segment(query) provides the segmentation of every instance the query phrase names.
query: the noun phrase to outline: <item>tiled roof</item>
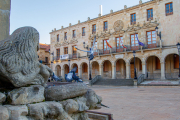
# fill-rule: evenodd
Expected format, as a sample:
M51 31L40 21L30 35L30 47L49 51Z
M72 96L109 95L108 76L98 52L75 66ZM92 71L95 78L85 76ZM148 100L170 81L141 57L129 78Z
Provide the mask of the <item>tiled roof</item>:
M39 43L40 47L41 48L45 48L46 50L44 51L49 51L50 47L50 45L49 44L45 44Z

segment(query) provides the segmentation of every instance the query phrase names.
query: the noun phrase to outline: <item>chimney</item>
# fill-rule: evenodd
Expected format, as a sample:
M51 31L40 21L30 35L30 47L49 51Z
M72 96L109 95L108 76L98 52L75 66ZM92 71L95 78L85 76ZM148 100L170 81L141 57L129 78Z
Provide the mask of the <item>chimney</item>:
M100 5L100 13L99 13L102 17L102 5Z

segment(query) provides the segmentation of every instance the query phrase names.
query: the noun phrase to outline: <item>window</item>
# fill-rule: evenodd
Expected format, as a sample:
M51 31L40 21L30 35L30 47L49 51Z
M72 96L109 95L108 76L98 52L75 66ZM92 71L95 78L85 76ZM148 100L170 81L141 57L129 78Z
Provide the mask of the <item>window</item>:
M92 34L95 34L96 32L96 24L92 25Z
M73 55L77 54L77 50L78 49L74 48L78 46L72 46L73 54Z
M73 38L77 37L76 36L76 30L73 30Z
M65 32L64 35L64 40L67 40L67 32Z
M59 42L59 33L57 36L57 42Z
M94 52L97 52L97 41L95 41L94 46ZM93 41L91 44L91 48L93 45Z
M107 31L108 29L108 22L106 20L104 23L104 31Z
M160 61L158 57L156 57L156 70L162 69L161 68Z
M148 9L147 12L147 21L152 20L153 20L153 9Z
M64 54L68 54L68 47L65 47L64 50Z
M56 49L56 54L57 58L60 58L60 49Z
M131 34L131 46L139 46L137 39L138 35L138 34ZM137 35L137 37L135 36Z
M174 69L179 69L179 56L175 54L174 55Z
M116 37L116 47L117 49L122 48L123 48L122 44L123 46L123 37Z
M150 44L155 44L156 42L156 31L148 31L147 34L147 43Z
M165 10L166 16L173 14L173 3L172 2L170 3L165 4Z
M83 27L82 30L82 36L85 36L85 27Z
M134 13L130 15L131 17L131 25L136 24L136 14Z
M109 40L104 40L103 43L103 47L104 51L109 50L110 50L110 49L107 44L106 41L109 43Z
M45 62L48 63L48 57L45 57Z

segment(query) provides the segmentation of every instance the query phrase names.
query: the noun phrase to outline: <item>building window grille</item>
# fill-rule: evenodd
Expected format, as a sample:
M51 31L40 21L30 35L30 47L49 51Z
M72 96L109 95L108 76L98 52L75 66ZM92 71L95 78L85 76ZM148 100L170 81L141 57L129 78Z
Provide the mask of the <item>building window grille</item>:
M64 40L67 40L67 32L65 32L64 35Z
M77 53L77 49L74 47L78 47L76 46L72 46L73 54L74 55L78 54Z
M152 20L153 20L153 9L148 9L147 12L147 21Z
M108 29L108 22L106 20L104 23L104 31L107 31Z
M48 57L45 57L45 62L48 63Z
M131 17L131 25L136 24L136 14L134 13L130 15Z
M57 36L57 42L59 42L59 33Z
M96 32L96 24L92 25L92 34L95 34Z
M97 41L95 41L93 50L95 51L93 52L97 52ZM91 42L91 48L93 46L93 42Z
M170 3L165 4L165 8L166 16L174 14L173 13L173 3L172 2Z
M73 30L73 38L76 38L76 30Z
M85 36L85 27L83 27L82 30L82 36Z
M65 47L64 50L64 54L68 54L68 47Z
M148 48L152 47L156 47L156 31L154 30L152 31L148 31L146 32L147 36L147 40Z
M60 58L60 49L56 49L56 54L57 58Z

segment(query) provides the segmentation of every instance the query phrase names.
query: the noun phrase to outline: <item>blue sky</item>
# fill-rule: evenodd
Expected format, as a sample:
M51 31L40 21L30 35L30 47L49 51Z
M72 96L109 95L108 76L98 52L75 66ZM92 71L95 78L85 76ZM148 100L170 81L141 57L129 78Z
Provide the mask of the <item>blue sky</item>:
M11 7L10 28L10 34L15 30L20 27L27 26L31 26L35 28L39 31L40 35L40 43L44 43L49 44L50 42L50 36L49 32L50 32L55 28L60 30L61 26L67 27L71 22L72 25L77 23L79 19L82 22L86 21L88 17L93 18L94 18L98 17L99 11L99 5L102 5L103 13L103 15L108 14L109 14L111 9L115 12L124 8L124 5L128 5L126 6L129 7L139 4L139 0L75 0L23 0L11 0ZM143 0L143 2L146 2L150 0L148 0Z

